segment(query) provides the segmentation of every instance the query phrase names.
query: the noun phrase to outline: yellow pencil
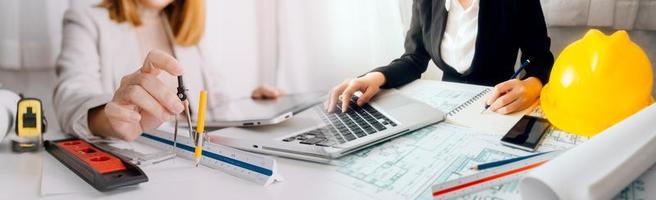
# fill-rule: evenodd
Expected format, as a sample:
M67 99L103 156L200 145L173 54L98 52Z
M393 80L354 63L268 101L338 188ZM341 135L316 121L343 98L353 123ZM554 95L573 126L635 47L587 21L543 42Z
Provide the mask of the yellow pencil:
M200 94L200 99L198 111L197 125L196 130L197 134L197 142L194 155L195 159L195 163L196 167L198 166L200 161L202 157L203 140L204 126L204 118L206 106L207 96L207 91L201 91Z

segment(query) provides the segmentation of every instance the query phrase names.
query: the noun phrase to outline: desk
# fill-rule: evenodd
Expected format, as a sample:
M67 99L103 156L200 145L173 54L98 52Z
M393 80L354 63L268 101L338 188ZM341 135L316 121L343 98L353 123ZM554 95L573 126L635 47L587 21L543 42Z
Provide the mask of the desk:
M265 187L254 184L231 176L219 171L203 167L195 168L179 168L152 172L147 171L150 181L139 186L106 193L101 193L94 190L84 193L41 196L42 158L48 153L18 154L11 153L9 149L9 141L4 141L0 146L0 163L4 165L0 171L0 196L19 199L141 199L207 199L213 197L228 199L375 199L365 193L365 185L352 182L348 185L330 179L339 179L331 166L277 157L279 173L283 176L284 181ZM418 185L424 187L417 177L426 175L425 179L430 179L435 175L440 175L440 182L454 175L460 175L473 163L487 162L508 157L507 150L495 151L495 146L502 146L498 143L499 135L475 134L469 131L461 132L455 126L441 123L413 134L385 143L372 149L379 149L364 152L361 155L382 155L383 161L372 163L365 159L355 158L355 168L348 168L357 173L350 179L360 180L370 178L378 191L389 191L403 187L396 185L379 187L379 181L384 179L372 175L381 175L395 181L401 179L397 174L410 174L410 178L403 179L406 185ZM556 134L552 132L549 137L552 140L545 140L541 146L542 150L549 150L569 148L581 141L572 135L560 132ZM403 160L402 166L418 166L418 161L430 161L419 170L402 168L393 172L389 167L390 159L394 161ZM397 146L404 158L400 159L389 155L390 151L377 148L386 145ZM46 133L46 139L62 139L64 135L54 132ZM408 148L407 141L414 142L416 151L406 153ZM362 173L374 171L369 169L372 164L377 164L376 173ZM431 134L438 126L445 131ZM177 159L184 164L191 166L191 161ZM411 190L403 190L410 194L418 194ZM424 154L435 157L416 157ZM516 187L511 186L508 190L515 191ZM433 173L432 170L440 170L440 173ZM457 146L458 143L468 147ZM516 152L511 155L522 155ZM459 171L450 166L456 166ZM419 150L420 154L413 154ZM77 177L70 175L72 179Z
M330 166L314 163L281 158L277 158L279 172L285 180L281 182L265 187L250 183L215 170L202 167L197 169L180 171L170 170L186 178L181 180L167 181L161 181L171 175L164 173L150 173L146 170L151 182L140 184L137 188L106 193L94 192L65 195L56 195L40 196L42 157L45 152L34 154L14 154L9 151L9 142L5 141L0 146L0 163L7 163L8 168L0 171L0 176L3 180L0 184L0 194L23 199L87 199L91 198L112 199L135 199L156 198L153 200L178 198L191 199L204 199L218 195L226 199L372 199L376 198L364 192L364 186L360 184L354 184L346 185L330 179L339 176L330 172L334 171ZM460 133L456 131L448 131L450 136L432 136L430 138L438 150L423 148L423 142L417 142L415 146L418 151L427 152L434 154L447 155L449 160L469 166L473 160L464 155L468 159L460 160L460 154L450 154L455 151L450 149L465 149L453 146L454 143L472 145L460 142L465 135L460 134L456 137L451 137L452 133ZM390 179L398 178L394 174L425 174L427 179L436 174L421 169L409 172L404 169L397 170L393 173L386 167L388 162L382 161L377 163L380 167L380 171ZM422 166L428 169L447 171L443 178L448 178L454 171L443 164L451 165L441 159L437 159L433 157L429 166ZM404 156L405 166L416 166L413 161L417 159L413 156ZM46 135L47 139L58 139L65 136L58 133L51 132ZM412 177L404 179L405 183L423 183ZM506 156L505 152L495 151L500 157L485 157L492 159L499 159ZM375 173L360 174L360 168L355 168L359 175L368 178ZM470 98L462 100L454 99L453 105L458 105ZM445 145L439 145L437 141L453 141ZM475 154L487 154L483 151L473 150L476 152L465 152ZM360 166L365 165L370 167L370 162L359 162ZM499 145L496 136L492 139L495 145ZM402 151L408 149L406 145L400 145ZM411 190L406 190L411 194L417 194ZM395 157L385 156L385 158L397 159ZM474 145L482 148L485 144ZM434 163L443 167L433 167ZM379 187L375 189L383 188L387 191L388 187ZM381 180L374 177L374 182ZM388 152L380 150L380 154ZM468 93L472 92L467 91L462 94Z
M157 183L165 175L161 173L148 174L153 184L148 183L140 184L138 188L105 193L98 192L41 196L40 192L42 165L42 158L47 152L17 154L10 151L10 142L6 140L0 144L0 195L4 199L61 199L65 200L86 199L115 199L119 200L132 199L148 199L152 200L165 199L205 199L218 195L223 199L372 199L372 198L331 181L321 181L316 179L322 176L324 165L313 163L282 158L277 158L279 170L285 180L265 187L250 183L215 170L203 167L197 169L184 171L180 174L194 179L161 183ZM46 134L46 139L60 139L66 137L62 134L50 132Z

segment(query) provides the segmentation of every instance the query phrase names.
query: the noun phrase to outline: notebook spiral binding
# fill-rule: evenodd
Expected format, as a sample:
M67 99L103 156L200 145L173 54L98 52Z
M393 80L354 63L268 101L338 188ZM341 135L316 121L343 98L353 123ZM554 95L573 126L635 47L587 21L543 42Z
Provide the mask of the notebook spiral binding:
M479 93L475 96L465 102L447 113L447 116L453 116L475 102L481 98L482 98L488 93L491 91L491 88L487 88Z

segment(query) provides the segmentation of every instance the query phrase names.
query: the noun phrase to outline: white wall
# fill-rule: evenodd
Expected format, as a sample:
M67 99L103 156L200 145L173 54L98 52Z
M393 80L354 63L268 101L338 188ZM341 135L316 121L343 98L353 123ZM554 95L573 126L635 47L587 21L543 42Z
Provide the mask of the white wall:
M52 68L52 64L56 58L59 52L62 26L61 21L64 12L68 5L68 1L64 0L49 1L43 0L0 0L0 35L0 69L12 69L10 70Z
M314 0L310 1L296 0L207 0L208 9L207 34L206 40L211 43L214 50L211 54L223 75L220 80L228 86L225 91L232 96L247 96L253 88L269 76L277 76L275 83L290 92L327 89L345 78L359 75L375 67L386 64L403 53L403 38L408 25L411 0ZM0 82L6 88L45 100L47 116L52 116L52 87L55 79L51 64L47 66L35 67L45 69L19 71L0 69ZM281 56L274 63L280 63L278 74L271 74L272 63L270 43L262 42L263 38L271 38L271 28L262 27L262 16L265 19L273 13L262 13L270 7L276 1L280 11L272 15L280 17L278 35L272 38L279 38L280 51L272 51ZM565 45L581 37L588 27L549 27L553 42L552 49L556 56ZM656 68L656 31L630 31L634 41L644 48ZM0 12L0 31L4 34L12 33L10 28L19 25L14 21L7 21L9 12ZM44 5L59 3L65 0L0 0L4 6L6 1L31 1L25 4ZM638 15L651 15L642 10L656 9L656 0L643 0ZM423 76L438 80L441 73L434 67L429 67L429 73ZM61 19L51 19L47 24L48 30L61 26ZM41 29L33 28L28 35L32 35L37 43L41 37L36 35ZM51 38L58 39L60 33L48 32ZM7 60L0 53L0 62ZM0 51L10 51L0 46ZM27 26L30 22L20 22ZM260 75L261 71L268 72ZM1 11L6 7L0 7Z
M207 22L205 41L211 45L211 50L209 53L213 59L216 66L222 74L220 82L226 86L226 94L232 96L245 96L250 95L251 90L259 84L259 79L257 75L258 61L258 30L256 26L256 4L259 0L207 0Z
M376 67L387 64L403 52L403 44L404 32L401 20L398 0L327 0L315 1L293 0L281 0L279 5L280 27L279 69L277 84L286 91L297 92L319 90L326 90L348 77L358 76Z

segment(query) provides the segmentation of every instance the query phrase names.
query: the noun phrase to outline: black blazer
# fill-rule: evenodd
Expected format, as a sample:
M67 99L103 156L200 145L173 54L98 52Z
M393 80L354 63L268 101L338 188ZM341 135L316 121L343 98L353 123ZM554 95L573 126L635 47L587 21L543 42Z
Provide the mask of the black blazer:
M531 63L525 70L526 74L524 77L537 77L544 85L548 80L550 71L554 61L550 48L550 43L542 10L539 0L480 0L479 8L478 29L473 60L470 68L462 74L458 72L442 60L440 46L447 22L447 12L445 8L445 0L414 0L411 24L405 39L405 53L399 58L393 61L387 66L380 67L373 70L384 73L386 80L382 88L391 88L398 87L420 78L421 74L426 71L430 58L444 72L443 81L449 81L492 86L507 80L513 75L518 52L521 49L522 63L528 58L532 58Z

